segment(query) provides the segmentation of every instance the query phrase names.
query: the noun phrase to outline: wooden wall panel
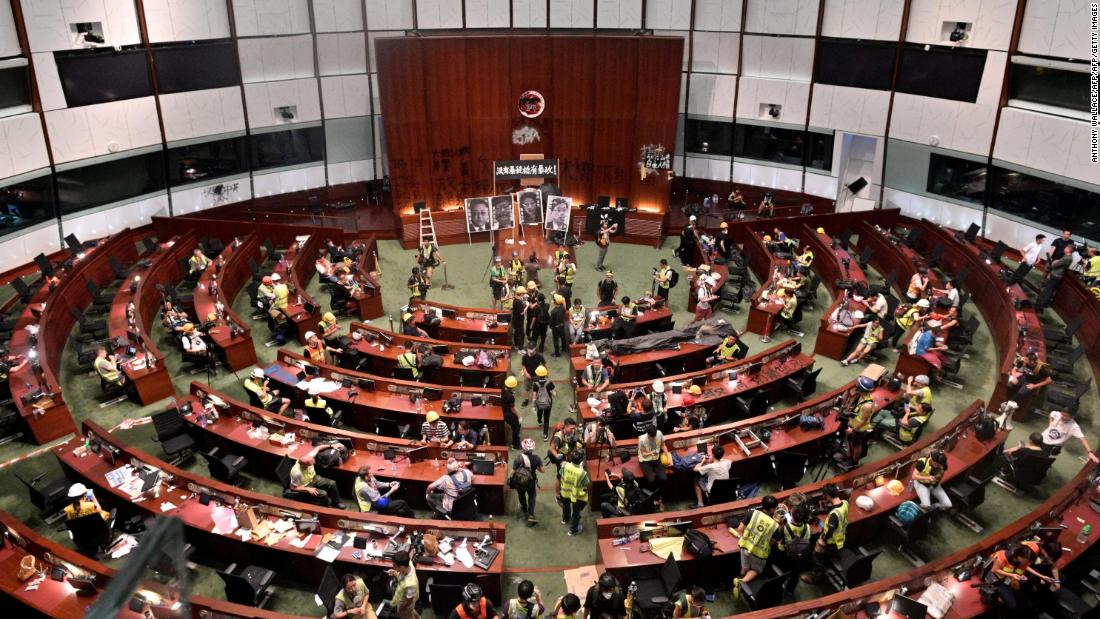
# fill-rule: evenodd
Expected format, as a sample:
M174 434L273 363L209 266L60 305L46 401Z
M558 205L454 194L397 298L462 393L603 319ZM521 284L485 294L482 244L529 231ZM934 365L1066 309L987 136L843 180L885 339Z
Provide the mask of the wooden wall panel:
M490 194L492 187L491 165L494 160L517 159L523 153L539 153L562 160L560 187L578 203L593 202L598 195L630 197L633 205L665 211L670 186L665 175L654 175L643 182L638 177L637 162L642 144L659 143L674 149L683 39L603 35L536 35L420 37L381 39L377 42L380 92L395 211L406 211L418 200L426 200L433 209L452 207L464 197ZM537 119L524 119L517 110L518 96L526 90L539 90L547 99L547 110ZM526 126L538 132L539 140L528 145L513 144L513 132Z

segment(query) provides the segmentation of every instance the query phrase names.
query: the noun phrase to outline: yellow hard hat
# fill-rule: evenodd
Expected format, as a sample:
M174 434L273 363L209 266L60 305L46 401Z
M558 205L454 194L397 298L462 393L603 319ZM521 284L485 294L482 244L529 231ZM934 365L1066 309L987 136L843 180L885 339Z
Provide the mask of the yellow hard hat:
M820 227L816 228L816 233L821 235L825 235L826 233L824 228L823 227Z
M901 494L904 490L904 484L900 480L894 479L887 483L886 487L888 492L893 496L897 496Z
M212 322L217 320L217 314L213 312L209 313L208 312L207 319L208 322Z
M763 241L766 242L770 242L772 241L772 237L769 235L764 235L763 237Z
M433 423L439 419L439 413L435 411L428 411L426 418L428 422Z
M702 390L700 386L694 384L688 389L688 393L692 395L698 396L702 394Z
M879 475L875 477L874 482L876 487L881 487L885 485L885 477L881 475Z
M728 222L721 222L720 227L722 229L726 229L730 226L728 226Z
M510 388L514 388L518 385L518 381L515 376L508 376L504 382L505 387Z
M405 322L409 321L413 318L413 314L407 312L402 315L402 321Z
M336 319L335 315L331 312L326 312L323 316L323 320L327 321L328 322L334 322L337 320Z
M183 331L188 333L194 331L195 327L192 323L185 323L182 328Z
M528 281L526 285L526 289L533 290L537 289L537 284L533 281Z
M564 304L565 300L564 296L563 296L559 294L555 294L554 297L554 302L559 305Z
M536 376L541 377L546 377L548 374L548 369L543 365L541 365L536 368L535 372Z

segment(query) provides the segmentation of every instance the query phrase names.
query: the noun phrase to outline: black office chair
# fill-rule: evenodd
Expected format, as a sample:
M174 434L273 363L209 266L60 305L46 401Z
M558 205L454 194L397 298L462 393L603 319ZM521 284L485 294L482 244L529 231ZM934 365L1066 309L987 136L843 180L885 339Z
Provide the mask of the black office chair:
M117 258L117 257L111 254L108 258L109 265L114 275L114 283L120 282L126 278L128 274L127 270Z
M92 280L86 279L84 283L86 289L89 294L92 304L98 306L108 306L113 302L114 295L108 292L100 290Z
M866 246L860 254L857 259L859 265L861 269L866 270L868 267L870 258L874 255L874 248L870 246Z
M773 607L782 604L785 583L790 577L790 573L782 571L772 565L774 574L766 577L763 575L747 583L740 583L741 593L741 598L752 611Z
M483 389L487 386L490 379L486 373L475 370L459 370L459 378L460 386L465 387L474 387Z
M766 395L762 393L752 393L746 396L735 396L734 403L740 418L752 418L763 414L766 412L768 404Z
M106 318L90 319L74 307L69 306L70 312L73 317L75 322L80 325L80 333L102 338L105 334L107 327Z
M1086 395L1090 390L1092 385L1092 377L1090 376L1084 380L1078 382L1069 389L1065 389L1054 386L1048 387L1045 396L1048 407L1053 410L1065 410L1076 414L1079 407L1080 399Z
M128 393L125 386L113 381L108 381L101 376L98 376L100 382L100 386L102 397L99 404L99 408L107 408L128 399Z
M823 368L819 368L809 372L804 371L787 378L784 382L784 387L788 390L801 402L813 394L816 390L817 377L821 372Z
M70 343L76 355L77 366L80 371L92 371L92 365L96 357L96 347L93 345L87 345L79 340L75 335L70 335Z
M679 568L671 552L665 562L658 568L650 568L649 574L635 580L636 588L635 601L636 607L644 617L653 618L659 617L664 607L669 601L680 583L681 575Z
M409 368L395 367L393 370L393 378L401 380L410 381L415 381L418 379L413 375L413 370Z
M740 498L739 493L740 484L738 479L719 479L712 482L711 488L704 498L707 505L712 505L736 501Z
M810 282L808 287L804 290L797 291L796 295L800 301L800 305L808 308L812 310L816 310L816 305L818 293L818 289L821 281L818 274L815 272L810 275Z
M959 479L954 480L947 485L945 489L955 508L960 512L972 512L984 502L986 488L995 476L995 473L986 473L985 475L979 476L972 474L968 474Z
M384 436L394 438L405 438L407 435L411 426L407 424L403 426L399 424L395 420L386 418L380 418L376 420L375 433Z
M62 508L67 500L67 492L71 482L65 477L44 480L46 473L41 473L29 480L16 473L17 479L27 487L29 502L38 509L41 517L48 523L56 521Z
M259 608L263 606L273 593L273 582L277 573L268 569L256 566L248 566L238 571L237 563L233 563L226 570L218 572L225 584L225 591L226 599L230 602Z
M27 304L34 295L34 290L29 287L20 277L15 277L10 283L23 304Z
M290 473L296 461L285 455L276 467L275 472L277 478L282 485L283 489L283 497L293 500L321 506L328 506L328 499L326 494L322 493L316 496L306 492L300 492L290 489Z
M1072 375L1076 364L1085 354L1085 346L1082 344L1076 347L1073 351L1066 355L1061 355L1050 353L1047 356L1047 361L1054 370L1060 375Z
M805 454L795 452L788 450L768 454L776 478L785 490L798 486L809 465L809 457Z
M190 459L193 455L192 451L196 443L188 432L187 424L178 410L173 408L163 412L152 415L152 419L155 432L155 441L160 443L162 449L169 458L169 462L176 465Z
M232 485L237 485L241 480L240 475L242 470L247 466L248 462L246 458L232 454L220 455L219 450L216 446L211 452L198 451L207 462L210 475L217 480Z
M610 428L612 435L618 440L624 440L637 438L638 434L636 434L635 425L630 417L621 417L613 421Z
M1077 332L1083 324L1083 315L1079 314L1060 330L1052 329L1044 329L1044 337L1048 346L1062 345L1071 343Z
M106 521L98 511L87 515L65 521L65 529L67 529L74 544L81 553L94 558L110 545L111 538L111 528L114 517L113 511Z
M945 246L941 243L937 243L932 249L927 258L927 261L930 268L934 268L939 266L939 262L945 252Z
M1016 451L1016 459L1011 465L1007 466L1003 474L996 479L1007 483L1017 492L1024 492L1036 488L1044 480L1055 460L1055 456L1049 456L1042 452L1027 450Z
M831 557L831 561L826 566L826 573L831 583L839 590L852 588L868 581L872 573L873 561L882 551L869 552L861 547L856 549L844 548Z
M345 315L349 314L349 304L352 300L350 292L341 285L337 284L328 285L328 290L330 297L330 308L336 315Z
M462 595L465 584L451 584L437 583L433 577L426 580L425 589L428 598L427 603L437 617L449 617L451 612L464 600Z
M901 553L911 560L918 557L912 548L912 544L921 540L926 537L930 529L931 520L934 512L918 506L919 515L911 522L907 523L900 520L895 513L891 513L888 518L888 522L890 529L899 542L899 549Z
M471 487L453 501L451 513L446 518L450 520L467 521L479 520L478 511L478 506L476 492L476 488Z

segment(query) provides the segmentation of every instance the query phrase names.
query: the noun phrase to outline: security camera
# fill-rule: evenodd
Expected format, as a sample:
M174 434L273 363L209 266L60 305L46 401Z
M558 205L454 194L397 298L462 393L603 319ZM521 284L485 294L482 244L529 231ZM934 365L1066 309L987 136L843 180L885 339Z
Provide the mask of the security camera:
M968 37L966 30L966 24L962 22L957 22L955 29L951 33L949 38L951 42L958 43L965 41Z

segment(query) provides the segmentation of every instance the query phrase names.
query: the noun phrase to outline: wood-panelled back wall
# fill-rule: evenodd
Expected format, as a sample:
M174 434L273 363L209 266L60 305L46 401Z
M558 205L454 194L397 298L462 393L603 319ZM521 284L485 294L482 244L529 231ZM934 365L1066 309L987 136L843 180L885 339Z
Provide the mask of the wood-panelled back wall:
M663 213L669 200L669 181L664 173L640 177L638 163L643 145L661 144L670 152L674 150L684 39L652 36L574 35L504 35L494 36L401 37L376 40L384 134L396 212L409 211L415 201L424 200L433 210L461 205L463 198L493 194L492 161L514 160L529 152L560 159L562 192L576 203L593 203L598 195L630 197L632 206ZM546 98L546 111L536 119L526 119L517 111L520 94L535 89ZM539 140L527 145L515 145L512 132L528 127L538 131Z

